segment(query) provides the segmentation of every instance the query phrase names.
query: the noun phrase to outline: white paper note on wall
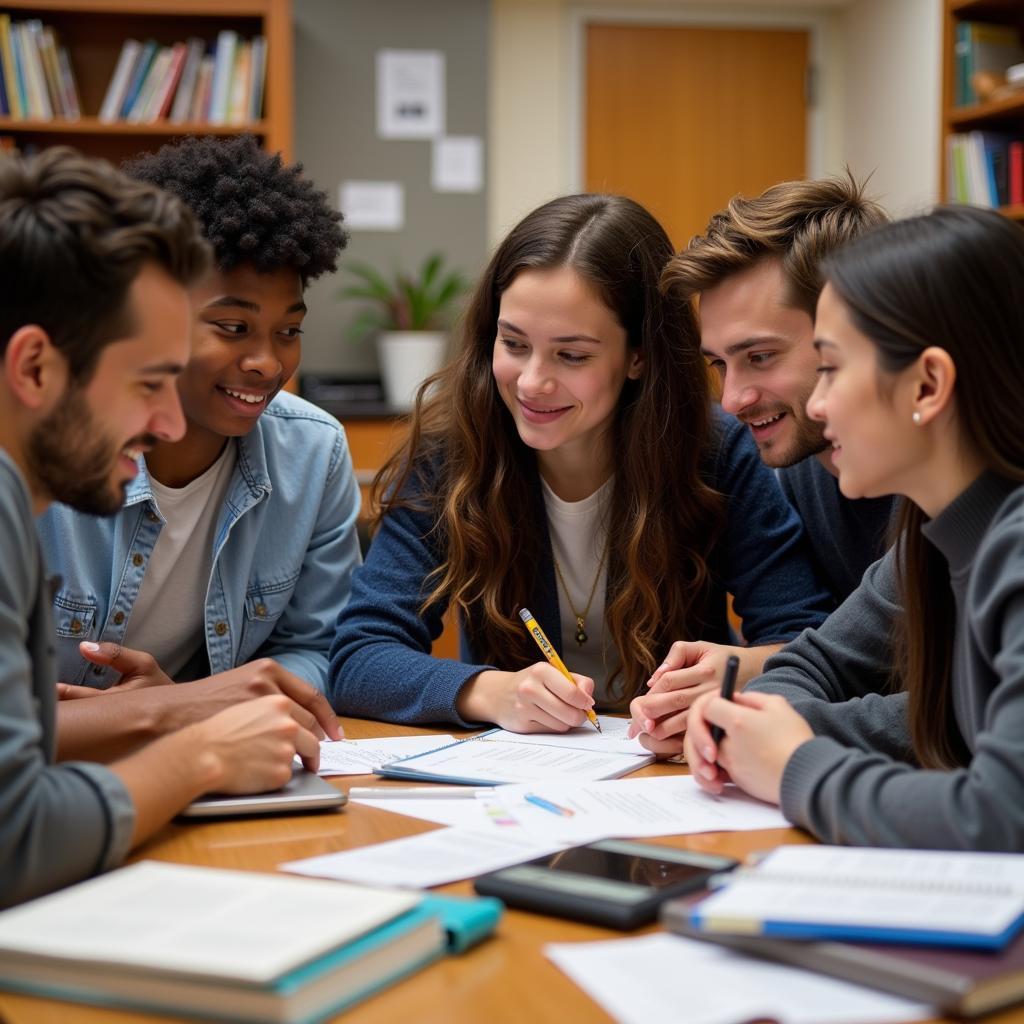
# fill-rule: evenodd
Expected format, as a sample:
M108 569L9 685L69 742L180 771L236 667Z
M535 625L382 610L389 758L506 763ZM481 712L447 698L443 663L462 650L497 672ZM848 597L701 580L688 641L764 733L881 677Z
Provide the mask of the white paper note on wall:
M442 192L476 193L481 190L483 183L483 151L482 140L477 136L448 136L434 140L432 156L432 186L435 191Z
M339 206L344 216L345 226L351 230L399 231L404 227L404 186L398 182L374 181L346 181L341 184L339 191Z
M445 126L445 55L439 51L417 50L380 50L377 54L377 133L383 139L413 139L434 138L443 135Z

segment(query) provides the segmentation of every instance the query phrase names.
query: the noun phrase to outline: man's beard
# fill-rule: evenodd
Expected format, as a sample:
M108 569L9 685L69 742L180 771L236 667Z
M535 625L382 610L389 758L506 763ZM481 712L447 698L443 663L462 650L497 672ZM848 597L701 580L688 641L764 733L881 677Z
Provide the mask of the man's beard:
M29 436L27 450L28 467L34 478L51 498L84 513L101 516L113 515L121 509L127 483L115 484L112 479L121 452L127 447L148 447L157 440L150 435L143 435L122 445L116 443L98 427L80 388L71 387L60 404Z
M769 443L761 452L762 461L772 468L787 468L817 454L829 447L829 442L823 437L824 425L803 416L798 417L794 410L787 410L795 426L795 435L786 450L781 450Z

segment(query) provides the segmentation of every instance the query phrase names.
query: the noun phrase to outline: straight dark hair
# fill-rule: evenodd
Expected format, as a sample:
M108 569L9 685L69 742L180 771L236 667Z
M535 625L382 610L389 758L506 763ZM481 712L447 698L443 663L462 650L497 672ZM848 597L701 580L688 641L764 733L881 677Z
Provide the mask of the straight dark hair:
M849 244L823 263L824 277L849 311L853 323L876 347L884 394L884 377L906 369L931 345L949 353L956 367L954 395L963 444L979 457L988 469L1012 481L1024 481L1024 433L1021 429L1020 404L1024 380L1024 230L993 211L951 206L885 226ZM954 719L951 690L956 611L946 561L920 532L927 516L914 503L902 502L896 556L904 613L895 624L898 678L908 692L911 736L916 756L925 768L951 768L968 764L969 753Z
M67 360L72 383L84 384L105 345L133 333L133 315L127 293L144 264L153 262L186 287L209 268L210 251L191 212L178 199L150 185L130 180L104 161L88 158L67 147L54 147L28 160L12 156L0 157L0 352L5 352L9 338L20 328L31 323L42 327Z
M700 470L712 442L708 382L694 317L686 301L659 292L660 273L673 252L670 241L659 223L637 202L614 195L584 194L558 198L530 213L499 245L471 297L454 360L418 396L407 442L383 469L374 486L381 514L408 502L405 486L419 466L440 471L440 481L427 500L437 523L435 536L444 561L427 584L424 607L449 602L473 628L478 655L486 662L520 669L537 660L537 651L515 614L532 592L543 557L543 531L538 531L529 497L537 471L535 453L524 444L495 384L491 364L501 295L523 270L570 267L586 280L626 331L628 345L644 354L641 379L625 381L611 436L617 459L611 507L605 624L617 647L618 660L609 677L616 700L624 703L639 691L675 637L701 634L710 580L706 559L723 522L723 499L704 482Z

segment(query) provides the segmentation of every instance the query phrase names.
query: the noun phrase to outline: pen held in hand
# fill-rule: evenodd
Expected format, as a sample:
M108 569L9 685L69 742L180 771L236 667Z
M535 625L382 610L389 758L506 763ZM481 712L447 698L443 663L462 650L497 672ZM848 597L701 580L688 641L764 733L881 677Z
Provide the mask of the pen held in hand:
M732 654L728 659L725 668L720 693L721 698L729 701L733 699L739 664L739 658ZM711 737L716 746L720 743L724 735L723 727L716 725L711 725Z
M550 664L562 673L569 682L574 686L578 685L559 656L530 611L522 607L519 614L527 629ZM585 711L589 721L594 725L598 732L602 732L600 724L592 708Z

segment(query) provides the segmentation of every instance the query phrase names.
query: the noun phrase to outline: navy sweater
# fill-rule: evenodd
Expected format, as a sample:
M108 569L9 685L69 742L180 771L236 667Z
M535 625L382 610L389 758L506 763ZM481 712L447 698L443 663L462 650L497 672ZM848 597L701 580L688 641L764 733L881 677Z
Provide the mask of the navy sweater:
M454 706L465 682L492 665L481 664L474 650L471 624L463 624L462 660L432 658L430 645L442 632L444 607L435 605L423 616L418 612L425 596L424 581L446 556L430 533L435 521L430 513L403 508L391 511L384 520L363 565L354 572L351 599L340 615L330 658L328 694L338 713L406 723L464 723ZM699 636L675 638L730 643L725 594L731 592L748 644L782 643L823 622L831 602L813 575L800 521L781 493L773 473L763 465L746 428L716 408L712 446L705 461L705 482L725 496L726 520L708 562L712 583L702 618L705 625ZM535 522L544 532L544 558L538 566L534 586L521 603L529 607L557 649L562 647L556 584L539 481L532 497L538 509Z

